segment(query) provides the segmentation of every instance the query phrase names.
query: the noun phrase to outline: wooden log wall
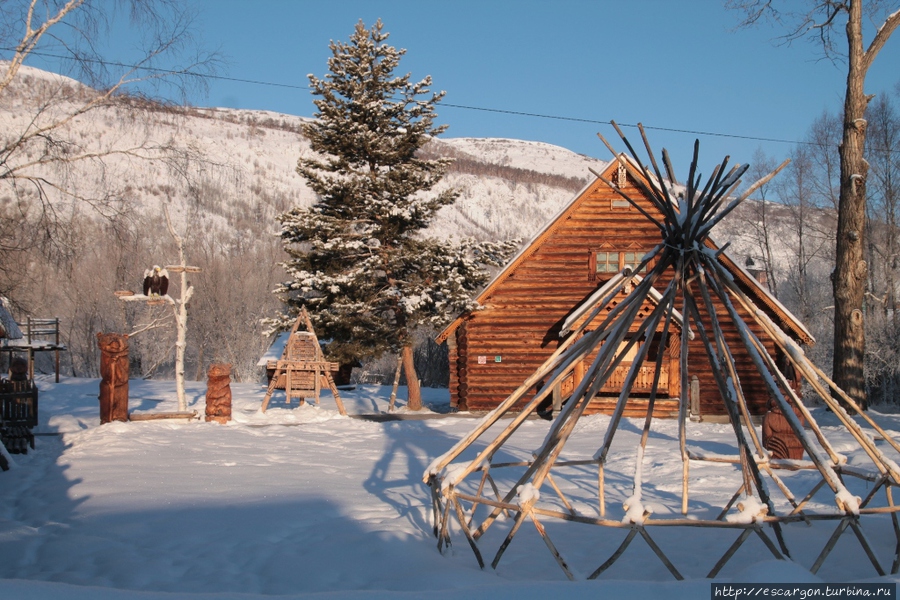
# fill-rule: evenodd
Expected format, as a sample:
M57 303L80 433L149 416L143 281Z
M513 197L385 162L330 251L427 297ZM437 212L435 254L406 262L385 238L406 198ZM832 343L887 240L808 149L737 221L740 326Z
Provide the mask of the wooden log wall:
M448 348L449 372L449 389L451 401L450 402L451 408L459 409L459 390L460 372L465 373L464 364L459 359L457 340L458 330L447 339Z
M598 251L637 252L640 257L661 242L659 230L634 208L623 208L620 197L599 179L583 193L556 222L547 229L518 260L513 269L489 286L480 299L483 309L468 314L454 332L455 348L451 346L451 402L457 402L461 410L489 410L495 407L532 374L558 346L560 329L566 317L608 279L608 275L595 276L590 269L592 253ZM739 339L737 330L720 306L720 322L737 361L741 381L755 415L764 413L768 396L761 377L755 370ZM702 343L698 337L689 343L689 375L697 375L700 386L701 415L724 415L725 411ZM658 214L630 181L624 191L651 214ZM658 410L661 416L677 416L677 403L662 401ZM615 404L607 399L598 399L592 408L606 412L611 411ZM740 306L739 311L756 334L764 340L761 330ZM636 398L627 413L641 414L640 405L646 406L646 398ZM767 347L774 352L774 344L767 342Z
M536 370L558 346L560 329L565 318L604 282L595 279L589 268L591 253L595 251L634 251L642 254L654 248L659 240L659 231L634 209L611 209L612 202L621 199L599 180L574 203L572 209L536 241L534 252L519 263L513 272L491 291L483 303L485 309L474 312L465 323L465 340L457 338L460 361L466 356L467 376L466 403L471 410L487 410L494 407Z
M740 382L752 414L761 415L765 413L769 395L763 378L756 369L740 338L737 327L728 316L724 307L716 301L716 313L721 328L734 357ZM712 372L708 356L698 335L689 345L688 371L690 376L697 376L699 383L700 414L704 416L723 416L727 414ZM769 353L775 356L775 345L765 334L760 326L756 324L752 317L742 306L734 303L738 313L748 326L749 330L761 340ZM711 332L711 318L701 305L702 320L707 332ZM699 300L699 294L695 294Z

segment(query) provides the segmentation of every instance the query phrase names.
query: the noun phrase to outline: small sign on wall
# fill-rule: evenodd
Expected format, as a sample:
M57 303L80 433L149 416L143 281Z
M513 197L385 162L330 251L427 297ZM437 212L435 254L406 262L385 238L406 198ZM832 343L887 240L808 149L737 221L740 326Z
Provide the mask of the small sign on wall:
M487 357L483 355L479 355L477 358L478 365L479 364L486 364L486 361Z
M494 359L494 362L497 363L501 363L502 361L501 355L496 355Z

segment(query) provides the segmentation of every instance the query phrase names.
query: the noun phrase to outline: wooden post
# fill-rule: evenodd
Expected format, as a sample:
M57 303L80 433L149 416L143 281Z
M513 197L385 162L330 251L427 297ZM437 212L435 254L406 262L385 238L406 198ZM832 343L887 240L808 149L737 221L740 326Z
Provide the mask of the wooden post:
M175 242L179 253L180 264L166 267L168 271L180 273L181 297L176 306L176 301L171 301L176 323L176 350L175 371L176 389L179 411L187 411L187 405L184 387L184 363L186 346L187 312L186 306L192 297L194 288L188 285L187 278L187 272L198 273L201 269L186 265L183 239L177 234L173 226L166 206L164 204L163 208L168 230Z
M398 356L398 360L393 381L392 391L390 396L389 407L389 412L393 412L398 389L401 371L403 363L402 360L402 356Z
M60 343L59 320L58 317L54 319L55 339L55 382L59 384L60 370L60 352L59 347Z
M34 380L34 350L32 346L33 339L32 332L33 328L32 317L28 316L27 320L26 335L29 346L28 351L28 376L30 380Z
M700 391L699 380L697 376L693 374L690 381L690 401L691 413L690 417L692 421L701 421L700 406Z

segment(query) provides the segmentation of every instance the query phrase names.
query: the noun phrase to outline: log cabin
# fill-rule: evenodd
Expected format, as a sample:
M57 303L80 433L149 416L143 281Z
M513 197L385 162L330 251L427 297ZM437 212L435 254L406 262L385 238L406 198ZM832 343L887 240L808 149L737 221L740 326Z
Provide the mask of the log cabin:
M437 338L438 343L446 341L449 348L451 405L459 410L484 411L495 408L531 375L589 313L611 280L625 269L635 270L645 254L661 243L660 231L641 210L660 221L662 217L626 170L612 160L600 176L586 186L507 264L476 298L478 308L459 315ZM654 417L678 417L681 389L680 336L688 334L689 413L693 420L724 420L726 412L703 345L677 317L665 348L660 348L661 330L640 339L639 344L651 344L626 406L625 416L645 416L658 354L664 352L654 408ZM808 346L814 343L813 335L753 275L722 251L718 258L746 294L797 343ZM763 380L740 343L736 324L723 319L721 324L735 360L751 414L764 415L770 397ZM636 350L636 344L585 411L611 413ZM558 410L579 382L597 351L575 367L553 393L547 411ZM742 307L737 307L743 319L774 356L775 345ZM648 315L658 294L649 294L640 312ZM603 180L607 180L635 202L640 211ZM519 403L523 403L541 388L541 382ZM604 310L610 311L621 299L614 299ZM710 315L700 315L708 327ZM642 274L633 273L635 283Z

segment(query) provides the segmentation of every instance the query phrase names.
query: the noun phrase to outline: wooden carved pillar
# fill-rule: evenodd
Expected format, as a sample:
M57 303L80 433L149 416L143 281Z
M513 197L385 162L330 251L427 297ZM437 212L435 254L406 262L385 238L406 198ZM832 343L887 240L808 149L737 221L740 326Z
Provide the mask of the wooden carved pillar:
M780 406L770 398L767 411L763 419L762 434L762 442L764 447L771 452L772 458L800 460L803 456L804 450L802 444L781 410ZM782 351L778 350L776 354L776 367L784 375L793 391L799 394L801 381L796 371ZM804 417L798 408L793 403L792 399L788 397L788 402L802 425L805 423Z
M209 366L206 399L206 422L213 421L224 424L231 420L232 408L232 396L230 388L230 376L232 364L214 363Z
M681 382L680 377L681 371L680 367L681 353L681 335L672 330L668 338L668 344L667 353L669 361L668 366L668 393L670 398L677 398L681 393ZM682 399L684 402L688 399Z
M585 360L580 360L575 363L574 368L573 391L579 386L584 378L586 370L585 367Z
M99 401L100 405L100 420L101 424L113 421L128 421L129 349L127 335L111 333L97 333L98 345L101 352L101 360L100 369L101 377Z

